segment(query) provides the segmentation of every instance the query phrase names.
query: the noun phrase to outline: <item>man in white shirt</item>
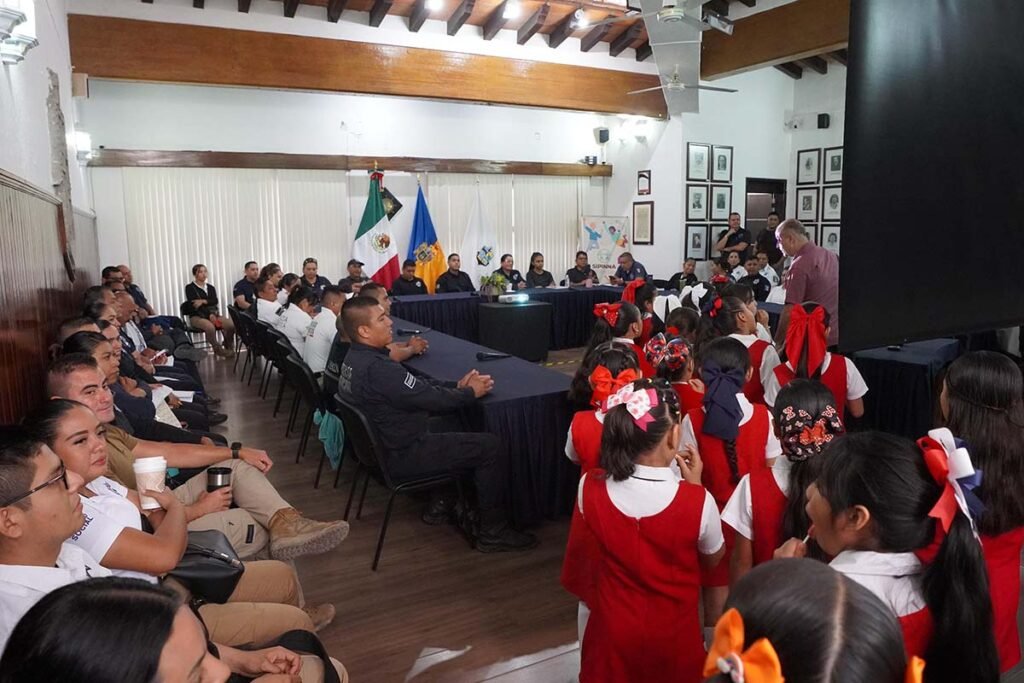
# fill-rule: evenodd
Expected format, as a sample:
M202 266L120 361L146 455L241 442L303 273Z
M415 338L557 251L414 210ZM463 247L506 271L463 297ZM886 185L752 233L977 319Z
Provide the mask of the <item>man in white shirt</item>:
M313 372L318 374L324 371L330 354L330 350L336 334L336 324L345 300L345 295L339 287L332 285L324 287L321 302L321 310L309 326L308 333L305 345L304 360Z
M22 428L4 428L0 433L0 650L2 650L19 619L46 594L65 585L90 578L109 576L109 572L85 552L64 542L82 526L84 517L79 495L83 482L81 477L65 469L63 463L48 447L32 438Z
M277 299L277 288L269 278L261 278L256 282L257 301L256 299L257 319L276 327L279 325L282 308Z

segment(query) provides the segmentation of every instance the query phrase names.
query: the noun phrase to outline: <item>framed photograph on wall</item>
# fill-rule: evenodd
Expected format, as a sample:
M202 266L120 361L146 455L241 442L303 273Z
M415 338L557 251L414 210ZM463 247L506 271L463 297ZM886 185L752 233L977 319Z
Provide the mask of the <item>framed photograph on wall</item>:
M654 201L633 202L633 243L639 245L649 245L653 244L653 225Z
M824 149L823 168L823 183L838 183L842 181L843 163L843 147L835 147Z
M815 187L813 188L801 188L797 189L797 199L796 218L802 222L816 222L818 219L819 188Z
M708 259L709 238L708 226L704 224L687 224L685 227L685 246L684 250L686 259L692 258L700 261Z
M808 149L798 151L797 160L797 166L796 185L814 185L819 183L820 171L821 149Z
M637 194L642 196L651 194L651 170L642 170L637 172Z
M707 185L687 185L686 202L686 221L708 221L709 189Z
M821 226L821 241L820 245L826 249L833 252L838 256L840 252L840 223L830 224L822 224Z
M712 155L714 165L712 169L712 175L711 179L713 182L732 183L733 150L733 146L724 146L714 145Z
M810 239L815 245L821 246L819 226L816 224L811 224L805 223L804 227L807 231Z
M687 181L706 181L710 180L710 165L711 145L703 143L687 143Z
M712 221L728 220L732 205L732 187L728 185L712 185L711 192L710 217Z
M834 186L826 186L822 188L822 200L821 221L839 221L841 217L842 201L842 186L838 185Z

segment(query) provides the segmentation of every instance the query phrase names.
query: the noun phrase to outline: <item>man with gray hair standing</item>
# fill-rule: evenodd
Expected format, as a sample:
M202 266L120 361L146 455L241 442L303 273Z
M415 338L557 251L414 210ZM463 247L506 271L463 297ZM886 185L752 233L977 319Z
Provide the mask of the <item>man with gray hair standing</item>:
M830 318L828 345L833 347L838 343L839 331L838 299L839 265L836 254L812 243L806 229L798 220L788 219L777 227L776 232L778 243L786 255L794 259L783 281L786 292L785 304L775 336L777 340L784 341L792 307L808 301L817 302L825 308Z

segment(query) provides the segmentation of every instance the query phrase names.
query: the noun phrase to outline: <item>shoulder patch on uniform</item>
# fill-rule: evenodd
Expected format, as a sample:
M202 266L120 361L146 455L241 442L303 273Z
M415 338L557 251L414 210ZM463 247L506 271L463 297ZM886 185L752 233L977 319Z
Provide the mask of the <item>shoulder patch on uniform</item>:
M406 386L410 389L414 388L416 384L416 378L412 374L407 372L404 382L405 386Z

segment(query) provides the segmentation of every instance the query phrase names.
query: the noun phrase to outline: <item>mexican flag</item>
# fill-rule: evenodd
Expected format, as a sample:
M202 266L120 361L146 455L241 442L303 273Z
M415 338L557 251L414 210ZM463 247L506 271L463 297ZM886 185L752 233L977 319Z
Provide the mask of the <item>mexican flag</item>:
M394 280L400 276L399 256L390 232L390 225L382 202L381 187L382 173L375 171L371 174L370 187L366 205L355 238L353 249L353 257L364 263L364 273L374 281L390 290Z

